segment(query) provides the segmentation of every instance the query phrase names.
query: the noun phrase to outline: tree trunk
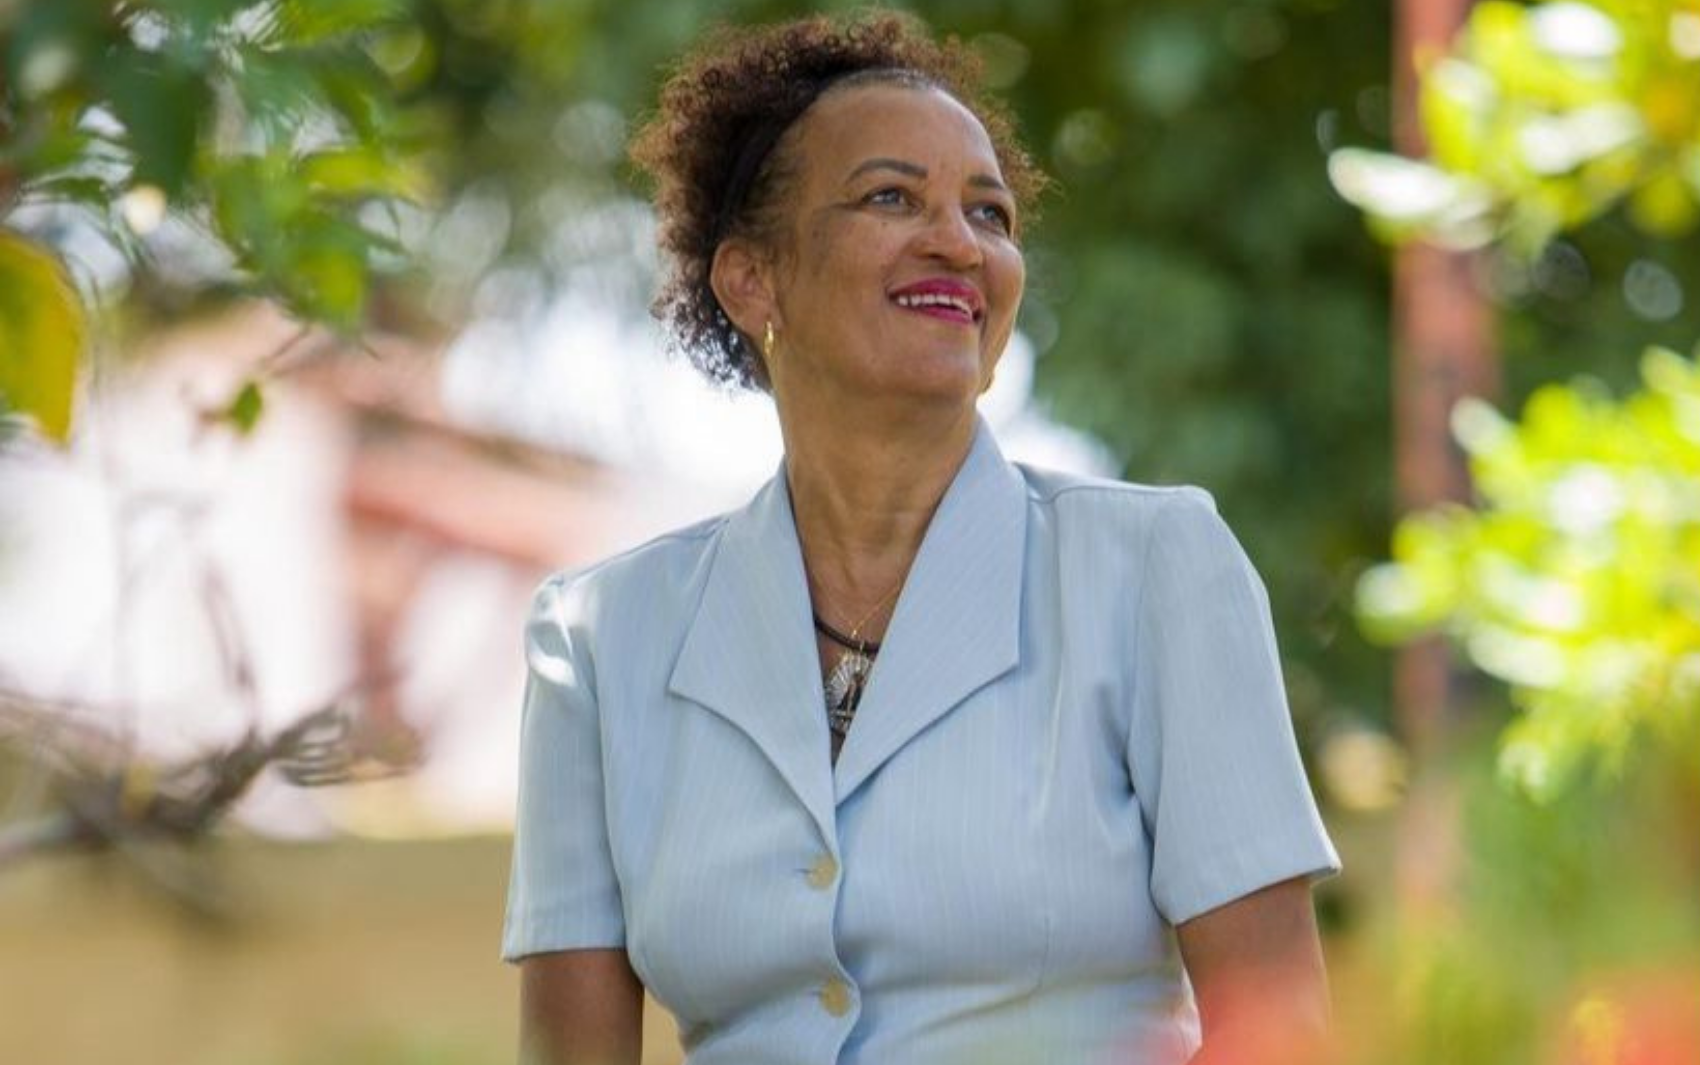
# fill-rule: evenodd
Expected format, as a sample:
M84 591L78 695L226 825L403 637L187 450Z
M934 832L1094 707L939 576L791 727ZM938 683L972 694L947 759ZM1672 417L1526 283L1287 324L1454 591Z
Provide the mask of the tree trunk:
M1464 457L1450 434L1451 409L1465 396L1495 397L1500 385L1493 344L1493 312L1474 281L1475 256L1412 243L1399 251L1394 269L1393 352L1394 451L1397 506L1402 514L1447 502L1469 500L1470 488ZM1418 115L1417 63L1444 50L1466 18L1472 0L1398 0L1395 38L1394 131L1396 149L1410 158L1426 154L1427 146ZM1398 724L1412 751L1420 757L1441 740L1455 708L1455 676L1446 647L1437 639L1409 646L1400 655L1395 667L1394 700Z
M1392 384L1396 497L1401 514L1470 498L1470 485L1464 457L1450 433L1450 413L1461 398L1471 395L1491 397L1498 392L1498 373L1493 344L1493 312L1474 281L1475 257L1424 244L1408 244L1399 251L1394 271ZM1457 711L1459 678L1447 646L1437 637L1404 647L1395 662L1393 699L1397 722L1414 764L1412 791L1402 812L1396 849L1395 892L1408 932L1447 910L1461 867L1459 795L1445 768L1443 754ZM1395 148L1408 157L1423 157L1428 150L1418 114L1418 64L1444 51L1468 15L1472 0L1397 0L1393 96Z

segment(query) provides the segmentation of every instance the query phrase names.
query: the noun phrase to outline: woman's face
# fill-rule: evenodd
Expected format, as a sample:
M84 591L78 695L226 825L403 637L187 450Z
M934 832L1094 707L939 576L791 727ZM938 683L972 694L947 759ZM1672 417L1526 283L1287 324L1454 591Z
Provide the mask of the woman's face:
M1024 264L1017 241L1016 199L1004 185L990 137L970 111L943 91L874 83L829 93L814 104L795 128L788 148L794 172L782 214L789 219L774 277L779 341L770 375L780 402L804 389L826 399L862 395L972 401L986 383L1011 333L1024 285Z

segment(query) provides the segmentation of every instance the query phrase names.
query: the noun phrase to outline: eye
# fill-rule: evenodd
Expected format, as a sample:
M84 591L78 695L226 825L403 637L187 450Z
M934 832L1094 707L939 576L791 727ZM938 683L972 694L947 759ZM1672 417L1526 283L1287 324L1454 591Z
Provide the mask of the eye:
M1001 203L989 202L974 206L970 212L972 217L1006 235L1012 235L1014 228L1013 213Z
M908 191L898 186L886 186L874 190L863 197L862 201L865 205L895 207L906 206L912 201Z

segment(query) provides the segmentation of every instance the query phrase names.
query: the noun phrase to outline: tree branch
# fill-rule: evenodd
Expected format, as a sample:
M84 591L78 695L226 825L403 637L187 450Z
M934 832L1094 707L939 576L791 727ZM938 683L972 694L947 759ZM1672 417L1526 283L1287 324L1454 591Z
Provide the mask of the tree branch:
M0 871L33 855L73 848L128 851L134 844L152 839L192 844L204 838L267 768L275 767L287 781L298 786L323 786L398 775L414 767L415 752L400 760L377 757L360 744L348 699L338 699L307 715L269 739L252 729L239 742L175 765L159 765L140 758L111 759L116 741L102 729L64 720L64 707L30 708L17 696L0 691L0 744L16 746L29 764L46 771L59 798L57 811L0 828Z

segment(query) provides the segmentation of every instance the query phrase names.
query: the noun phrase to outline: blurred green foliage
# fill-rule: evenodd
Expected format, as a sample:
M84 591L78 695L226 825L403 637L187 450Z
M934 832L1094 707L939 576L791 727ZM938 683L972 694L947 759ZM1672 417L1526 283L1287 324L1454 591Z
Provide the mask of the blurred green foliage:
M1040 353L1037 388L1056 416L1100 436L1135 480L1202 482L1213 490L1270 582L1302 728L1339 714L1382 714L1384 665L1349 624L1349 580L1386 538L1386 264L1324 180L1325 150L1340 141L1385 138L1388 12L1380 6L1321 0L1155 0L1117 6L1085 1L932 0L904 6L977 47L1041 161L1062 179L1029 248L1031 288L1022 326ZM624 262L633 280L609 295L641 314L651 265L627 225L597 224L603 210L634 198L623 150L628 129L651 106L663 70L710 22L775 20L822 6L751 0L710 5L538 0L177 0L14 3L0 5L0 69L10 130L0 168L15 178L0 204L65 203L82 212L131 263L130 302L172 315L209 293L272 294L300 316L353 328L369 305L372 267L419 267L401 283L384 283L381 310L419 308L451 327L473 313L512 313L559 285L591 283ZM162 239L178 223L225 249L235 269L189 269L183 244ZM59 214L34 234L51 246L66 233Z
M1326 183L1326 152L1338 144L1386 141L1390 8L1341 0L1048 0L927 0L902 5L980 52L990 81L1014 106L1027 141L1061 183L1029 241L1029 288L1021 326L1038 351L1037 392L1054 417L1099 436L1131 479L1198 482L1211 488L1271 586L1295 709L1306 733L1340 717L1385 715L1385 659L1358 636L1350 616L1351 582L1387 540L1387 269L1384 255ZM663 70L713 21L758 22L853 5L745 0L715 4L419 0L406 99L456 132L443 180L445 239L427 242L439 307L456 302L448 282L469 275L476 305L505 312L542 286L586 283L585 276L635 257L628 232L593 224L597 208L635 194L623 157L625 133L652 106ZM650 291L643 277L614 293L638 314Z
M1386 145L1391 6L1327 0L1147 0L1114 6L1087 0L928 0L904 5L981 52L991 81L1014 105L1030 145L1061 182L1028 246L1030 287L1022 327L1040 354L1036 389L1053 415L1100 437L1131 479L1209 486L1269 583L1300 732L1312 738L1343 718L1386 718L1386 662L1351 623L1352 585L1388 539L1387 259L1326 180L1330 151ZM68 202L99 225L132 262L131 300L172 314L200 295L253 290L276 296L303 317L355 327L372 306L417 322L417 309L451 328L471 315L520 313L561 286L591 284L622 264L633 282L605 291L639 314L653 265L628 223L602 224L637 195L622 155L628 129L650 107L663 69L713 21L768 21L821 8L796 2L643 5L604 0L311 0L16 3L0 4L10 136L0 169L27 176L11 203ZM1669 296L1700 275L1694 248L1650 249L1636 231L1608 213L1532 258L1490 259L1481 284L1506 307L1501 331L1513 401L1539 382L1584 369L1619 387L1634 377L1630 353L1647 341L1687 347ZM184 269L183 247L135 230L150 212L149 188L165 197L165 215L226 248L235 271ZM230 422L243 425L259 393L231 397ZM409 272L371 286L373 268Z
M1644 389L1621 405L1609 399L1599 378L1622 385L1630 335L1687 346L1679 314L1698 275L1692 247L1660 248L1653 241L1691 232L1700 198L1700 6L1672 0L1602 0L1598 3L1479 3L1449 52L1425 58L1421 114L1433 157L1421 163L1361 152L1336 152L1331 163L1336 186L1371 212L1372 223L1387 236L1423 236L1463 246L1499 241L1490 263L1499 293L1515 303L1545 289L1546 303L1571 306L1520 335L1564 333L1592 375L1576 385L1540 387L1529 399L1521 425L1511 425L1478 401L1462 405L1453 419L1478 486L1479 508L1445 508L1405 520L1394 538L1394 563L1365 575L1358 592L1366 627L1386 639L1405 639L1434 628L1449 632L1481 669L1508 682L1522 714L1505 734L1501 763L1509 779L1550 798L1593 766L1613 779L1637 738L1654 737L1676 750L1700 750L1700 397L1694 364L1657 347L1640 362ZM1597 315L1594 272L1604 260L1621 269L1620 303L1649 325L1636 332L1618 315ZM1580 368L1575 361L1543 367L1549 377ZM1587 255L1590 244L1612 248L1616 256Z
M1531 397L1519 422L1509 422L1480 400L1465 402L1455 411L1455 432L1469 454L1479 507L1448 507L1416 515L1401 524L1393 542L1393 562L1367 573L1358 588L1365 624L1386 639L1403 639L1439 627L1458 639L1476 665L1508 683L1522 714L1506 732L1502 756L1507 775L1536 794L1550 797L1590 764L1618 771L1635 738L1651 736L1700 760L1700 367L1668 350L1652 349L1641 362L1645 389L1618 403L1592 381L1546 386Z
M1100 437L1132 480L1199 483L1211 489L1270 586L1294 712L1307 736L1349 717L1379 718L1386 710L1384 660L1363 644L1350 620L1350 581L1385 542L1388 517L1388 278L1385 259L1325 182L1326 150L1343 139L1380 141L1387 135L1388 6L1308 0L1205 0L1109 5L1081 2L1011 7L980 23L934 16L984 46L1018 54L1020 75L1008 87L1029 136L1062 185L1033 240L1025 326L1042 352L1036 378L1040 399L1056 417Z
M1349 149L1335 153L1332 172L1342 192L1369 211L1375 226L1390 237L1422 235L1467 248L1498 239L1529 255L1551 239L1625 201L1629 219L1651 235L1684 236L1700 221L1700 9L1689 0L1559 0L1531 5L1500 0L1476 3L1454 46L1443 55L1418 58L1422 75L1421 117L1431 157L1423 163Z
M394 86L369 52L372 35L404 13L400 0L158 0L118 3L103 0L0 5L0 101L4 138L0 161L0 221L16 220L21 209L62 204L139 268L150 266L146 239L170 217L232 257L237 288L273 297L304 318L351 330L359 323L374 262L395 245L363 208L424 192L408 152L415 139L392 104ZM66 217L35 211L50 245Z
M1694 906L1694 885L1700 882L1700 854L1692 829L1699 778L1665 756L1648 759L1642 772L1605 798L1579 789L1539 802L1503 790L1486 745L1470 740L1443 770L1454 786L1460 825L1449 897L1406 909L1364 931L1378 967L1370 976L1378 990L1351 1020L1360 1032L1340 1060L1367 1065L1578 1065L1688 1062L1700 1049L1700 910ZM1653 1014L1674 1006L1677 1031ZM1597 1021L1602 1012L1614 1023L1605 1032Z
M0 241L0 288L14 297L0 306L0 400L13 410L34 416L48 437L65 440L84 331L81 299L67 299L56 262L88 230L121 256L127 269L119 278L95 277L74 254L67 260L87 299L107 296L161 266L153 238L169 220L181 228L169 255L209 261L190 276L189 288L219 288L271 297L302 318L352 332L362 320L372 273L399 250L375 209L424 194L412 153L418 139L393 106L394 86L369 51L376 33L404 13L400 0L58 0L0 4ZM43 328L43 316L77 327Z
M1422 57L1421 113L1433 153L1423 161L1393 157L1373 143L1342 145L1330 155L1330 172L1338 191L1367 211L1372 231L1395 240L1417 236L1481 248L1478 285L1501 309L1499 338L1508 400L1514 404L1545 382L1585 373L1621 390L1636 383L1638 351L1651 343L1685 351L1695 340L1690 309L1700 282L1700 241L1669 239L1692 230L1700 182L1700 53L1695 50L1700 7L1683 0L1604 0L1598 4L1494 2L1473 5L1470 20L1450 50Z
M1497 304L1509 403L1527 400L1517 423L1477 399L1460 405L1453 422L1476 482L1477 502L1413 515L1397 526L1392 562L1369 570L1358 583L1361 622L1371 635L1392 641L1443 630L1486 672L1508 684L1516 712L1490 744L1479 740L1506 720L1490 705L1472 708L1484 728L1450 740L1463 762L1429 764L1400 831L1401 873L1361 931L1374 944L1361 976L1396 993L1383 1004L1361 1004L1346 1062L1518 1065L1695 1061L1700 1044L1700 914L1692 905L1700 868L1694 825L1700 782L1700 370L1679 354L1695 341L1688 305L1700 283L1700 246L1690 239L1700 199L1700 4L1662 0L1523 4L1478 2L1451 49L1415 57L1422 75L1421 116L1431 158L1404 161L1373 145L1339 147L1329 157L1332 183L1371 215L1371 229L1385 239L1420 237L1475 250L1478 287Z
M1323 0L924 0L902 5L973 44L1059 188L1028 246L1030 288L1021 326L1039 353L1037 391L1052 414L1103 439L1130 478L1209 486L1269 584L1300 736L1313 740L1346 718L1386 718L1385 657L1352 624L1353 589L1390 534L1387 256L1329 184L1328 159L1358 160L1362 181L1414 180L1472 242L1511 236L1481 252L1480 286L1498 305L1509 405L1535 393L1519 425L1472 405L1459 418L1484 493L1482 507L1419 516L1399 531L1393 563L1362 586L1384 637L1436 626L1454 632L1530 711L1515 726L1508 765L1549 798L1543 806L1491 789L1470 769L1466 873L1456 911L1397 927L1393 968L1368 971L1366 986L1395 988L1375 1062L1546 1063L1539 1048L1589 1015L1588 967L1695 963L1693 794L1636 773L1605 797L1562 790L1586 765L1611 765L1638 735L1689 733L1640 765L1700 757L1686 665L1694 657L1696 548L1694 364L1667 352L1648 357L1644 389L1621 403L1648 343L1685 351L1695 338L1683 314L1700 290L1700 242L1653 242L1694 222L1696 82L1690 4L1653 0L1538 6L1616 25L1619 45L1603 58L1554 47L1535 6L1483 2L1458 54L1436 58L1424 98L1437 158L1413 171L1376 155L1388 142L1392 4ZM628 226L596 223L637 196L623 161L627 131L652 104L663 68L713 21L756 22L851 5L765 0L662 4L599 0L0 0L0 220L34 239L0 244L1 370L45 327L20 323L54 301L7 301L43 248L69 255L73 225L92 226L125 258L127 301L170 316L208 294L263 293L308 319L356 329L377 308L419 308L450 327L475 314L508 314L624 263L644 282L613 293L638 313L652 267ZM430 1042L375 1041L328 1057L446 1061ZM259 381L234 394L224 417L249 428L265 407ZM223 255L189 270L183 233ZM67 370L53 369L52 403L70 396ZM1612 668L1651 657L1660 665L1631 677ZM1544 386L1583 371L1596 383Z

